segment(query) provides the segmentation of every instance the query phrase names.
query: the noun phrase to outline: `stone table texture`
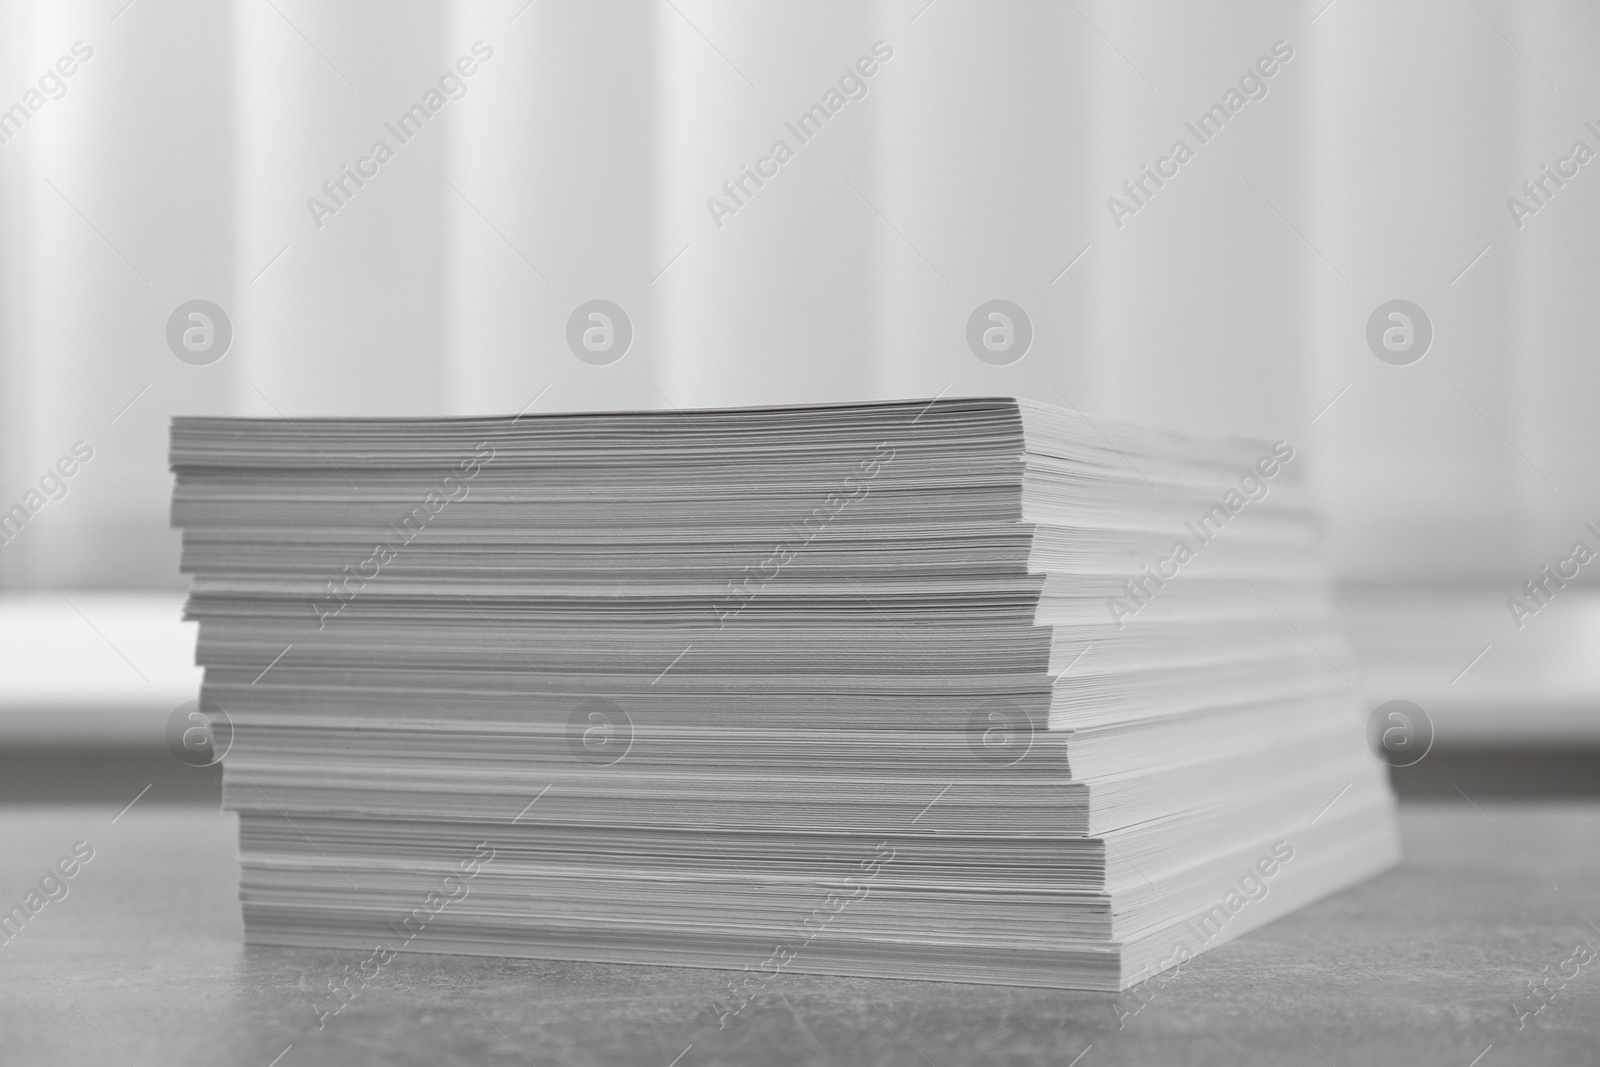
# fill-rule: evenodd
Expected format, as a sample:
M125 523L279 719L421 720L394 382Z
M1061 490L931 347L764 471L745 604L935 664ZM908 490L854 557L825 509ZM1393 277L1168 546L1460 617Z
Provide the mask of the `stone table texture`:
M364 953L245 947L237 905L236 822L230 813L144 803L119 814L116 807L0 807L0 908L18 902L82 840L95 852L0 952L0 1064L292 1067L317 1064L588 1064L696 1067L715 1064L1079 1065L1475 1065L1600 1063L1600 956L1580 963L1600 942L1600 821L1595 803L1414 804L1403 807L1404 866L1207 953L1190 970L1145 997L1031 989L783 974L720 1031L712 1008L727 974L706 970L399 954L345 1009L320 1028L312 1000ZM1543 1000L1530 994L1529 980L1542 981Z

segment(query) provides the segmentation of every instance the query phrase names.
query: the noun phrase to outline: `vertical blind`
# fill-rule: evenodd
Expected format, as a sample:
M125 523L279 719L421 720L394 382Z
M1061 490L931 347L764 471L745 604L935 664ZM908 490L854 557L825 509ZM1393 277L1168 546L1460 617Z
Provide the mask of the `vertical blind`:
M0 20L0 508L24 503L62 457L93 450L0 549L5 588L177 586L175 536L167 527L166 422L171 413L437 415L1015 393L1166 429L1289 439L1322 492L1338 573L1351 582L1515 584L1566 549L1600 510L1594 487L1596 372L1592 320L1600 182L1575 144L1600 152L1593 64L1600 14L1577 3L1294 4L841 2L767 4L492 2L13 2ZM1021 361L998 367L974 357L965 334L974 309L998 298L1023 308L1034 339ZM1369 317L1394 299L1421 307L1433 334L1427 355L1406 367L1381 361L1367 341ZM191 300L215 302L232 325L230 350L208 366L182 361L167 342L169 318ZM623 308L633 337L621 360L586 363L568 347L568 319L593 299Z

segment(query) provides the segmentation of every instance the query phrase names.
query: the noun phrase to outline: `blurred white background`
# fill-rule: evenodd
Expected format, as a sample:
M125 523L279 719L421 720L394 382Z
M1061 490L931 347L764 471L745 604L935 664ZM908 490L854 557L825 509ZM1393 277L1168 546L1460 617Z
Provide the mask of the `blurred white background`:
M1600 522L1594 317L1600 272L1600 164L1580 165L1534 214L1515 220L1507 202L1583 142L1600 152L1600 8L1567 0L1475 0L1146 3L941 0L735 4L703 0L338 2L299 0L0 0L0 249L0 509L16 505L79 440L94 454L0 551L0 739L157 736L168 710L194 695L165 452L171 414L430 415L1016 394L1166 429L1291 440L1326 504L1329 554L1346 594L1373 701L1406 696L1433 712L1441 743L1600 740L1600 620L1590 568L1519 631L1505 601ZM965 344L967 316L994 297L1020 304L1035 329L1026 357L1007 367L980 362ZM576 359L564 340L569 314L596 297L625 308L635 335L623 359L600 367ZM1435 335L1424 358L1404 367L1380 362L1366 342L1368 316L1393 298L1424 308ZM202 367L176 359L165 336L174 309L198 298L224 308L234 335L225 357ZM1293 53L1207 144L1187 130L1275 48ZM1137 212L1115 221L1107 202L1182 139L1197 151ZM786 129L876 48L886 59L805 145ZM717 218L706 204L782 138L795 153L732 214ZM346 166L378 166L332 215L307 207ZM433 88L442 104L404 145L388 128ZM382 165L358 163L381 138L395 153Z

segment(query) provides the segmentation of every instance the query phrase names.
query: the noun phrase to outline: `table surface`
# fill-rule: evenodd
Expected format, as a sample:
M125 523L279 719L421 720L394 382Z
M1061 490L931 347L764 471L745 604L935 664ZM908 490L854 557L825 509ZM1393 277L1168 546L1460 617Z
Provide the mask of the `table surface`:
M1600 804L1586 803L1414 804L1401 808L1406 857L1403 867L1211 951L1145 1002L1123 995L783 974L721 1031L711 1010L726 974L704 970L402 954L321 1030L311 1001L364 953L245 947L237 904L235 817L192 807L0 807L0 907L8 907L77 841L90 841L96 855L0 952L0 1061L5 1064L293 1066L316 1064L633 1064L658 1067L722 1064L895 1064L963 1067L973 1064L1405 1064L1409 1067L1600 1063L1600 956L1572 974L1575 945L1599 946ZM1519 1020L1511 1005L1536 1006L1527 984L1547 978L1544 1010Z

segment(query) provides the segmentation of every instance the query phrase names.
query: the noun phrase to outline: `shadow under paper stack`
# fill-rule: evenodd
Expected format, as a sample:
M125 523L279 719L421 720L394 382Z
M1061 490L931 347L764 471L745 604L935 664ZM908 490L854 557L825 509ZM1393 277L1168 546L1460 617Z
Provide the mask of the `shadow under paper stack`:
M1361 699L1317 552L1315 518L1287 444L1191 441L1098 422L1032 402L995 398L811 408L408 420L176 419L174 524L181 526L206 697L232 720L223 802L241 815L241 888L248 941L864 975L1116 990L1393 864L1399 855L1386 773L1366 747Z

